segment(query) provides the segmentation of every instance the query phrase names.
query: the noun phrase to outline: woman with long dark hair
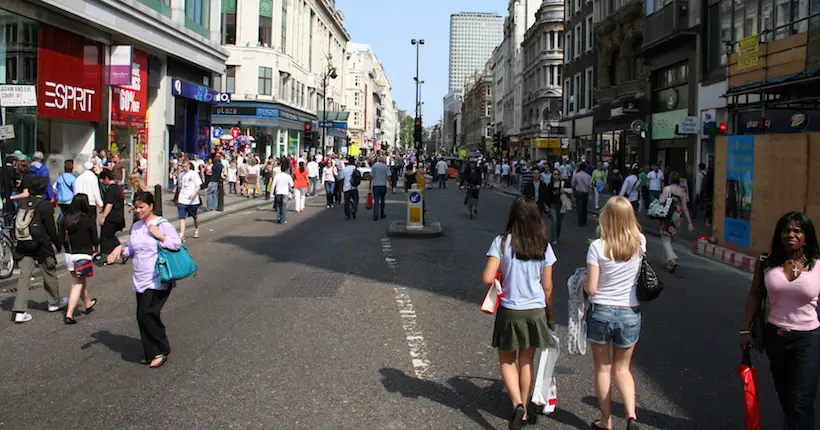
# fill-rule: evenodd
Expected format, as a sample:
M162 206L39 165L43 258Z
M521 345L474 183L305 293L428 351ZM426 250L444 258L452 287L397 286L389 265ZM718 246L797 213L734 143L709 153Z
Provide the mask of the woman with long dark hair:
M305 201L307 194L309 184L309 180L308 178L309 172L305 167L304 161L299 161L298 168L294 169L293 175L294 181L295 210L297 213L304 212L305 206Z
M132 226L128 245L116 247L108 256L108 263L113 264L120 256L133 259L133 287L137 300L137 318L143 346L144 355L143 364L149 364L151 368L158 368L165 363L170 352L170 347L165 328L160 316L161 311L169 296L174 283L161 283L159 274L156 269L159 247L174 251L179 250L182 245L180 237L171 223L164 220L153 213L154 197L152 193L146 192L134 200L134 210L139 221Z
M746 303L743 321L740 332L740 347L746 349L752 345L751 330L752 322L757 318L764 300L768 300L769 310L763 330L764 347L769 360L772 377L784 416L783 430L816 430L814 407L820 373L820 322L818 318L818 297L820 293L820 269L816 264L820 254L815 228L807 216L799 212L789 212L781 217L776 225L771 243L770 254L761 256Z
M72 275L73 279L64 320L64 324L75 324L74 313L80 299L82 298L86 315L91 313L98 299L90 299L87 292L87 279L78 275L75 271L74 265L76 261L84 260L93 261L92 257L97 251L100 245L94 216L89 215L90 207L87 195L81 193L74 196L71 206L71 210L64 216L60 225L60 236L65 238L65 263L68 270Z
M514 411L509 424L510 429L520 429L525 422L533 423L536 415L534 410L527 410L524 405L529 403L533 380L533 361L536 348L545 348L553 345L550 329L554 329L554 301L552 291L552 266L557 260L548 240L548 235L537 202L520 196L514 200L511 207L505 232L494 239L487 254L488 259L482 276L483 284L493 285L497 273L501 272L502 286L504 294L496 316L491 346L497 348L501 376L509 394Z

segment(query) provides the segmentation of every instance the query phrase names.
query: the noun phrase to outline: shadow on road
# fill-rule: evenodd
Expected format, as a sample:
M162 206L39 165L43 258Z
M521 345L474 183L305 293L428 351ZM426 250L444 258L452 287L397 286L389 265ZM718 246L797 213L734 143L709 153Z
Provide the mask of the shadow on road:
M130 336L114 334L106 330L102 330L90 335L94 340L88 342L82 345L80 349L85 350L100 344L104 346L113 352L120 354L123 360L132 363L138 363L143 357L143 352L141 340Z
M683 429L697 427L689 420L674 417L664 414L637 407L637 414L639 421L643 424L662 429ZM612 401L612 412L613 416L626 419L626 413L623 404L620 402ZM598 409L599 403L597 398L593 396L587 396L582 399L583 403Z

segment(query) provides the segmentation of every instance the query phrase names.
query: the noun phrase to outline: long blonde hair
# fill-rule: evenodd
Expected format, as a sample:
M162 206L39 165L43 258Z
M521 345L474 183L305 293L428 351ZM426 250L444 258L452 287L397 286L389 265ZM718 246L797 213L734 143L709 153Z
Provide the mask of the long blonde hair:
M617 196L609 199L604 206L599 217L598 235L602 239L604 247L604 255L615 261L628 261L641 250L641 244L640 237L642 233L638 224L634 210L629 200L621 196Z
M146 189L143 184L142 177L139 173L132 173L129 177L129 185L135 190L146 191Z

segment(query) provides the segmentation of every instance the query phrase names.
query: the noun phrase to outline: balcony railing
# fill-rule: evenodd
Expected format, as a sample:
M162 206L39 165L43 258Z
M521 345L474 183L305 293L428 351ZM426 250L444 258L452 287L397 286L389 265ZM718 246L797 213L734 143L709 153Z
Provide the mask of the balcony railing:
M644 39L644 47L649 46L661 39L689 28L689 8L688 1L682 0L673 0L673 1L654 13L646 17Z

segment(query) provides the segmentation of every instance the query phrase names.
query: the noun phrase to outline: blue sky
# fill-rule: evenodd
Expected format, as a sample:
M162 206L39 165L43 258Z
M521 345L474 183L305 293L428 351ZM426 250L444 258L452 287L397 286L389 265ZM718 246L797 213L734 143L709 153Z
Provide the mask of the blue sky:
M424 108L425 125L433 124L442 116L442 98L447 94L448 76L449 27L450 15L459 12L492 12L506 17L507 0L336 0L336 7L344 13L345 19L344 24L354 42L370 44L384 67L393 87L393 95L400 109L405 109L412 115L414 110L415 86L413 79L415 75L415 48L409 41L414 38L426 40L420 51L420 78L425 81L422 91L422 98L425 103Z

